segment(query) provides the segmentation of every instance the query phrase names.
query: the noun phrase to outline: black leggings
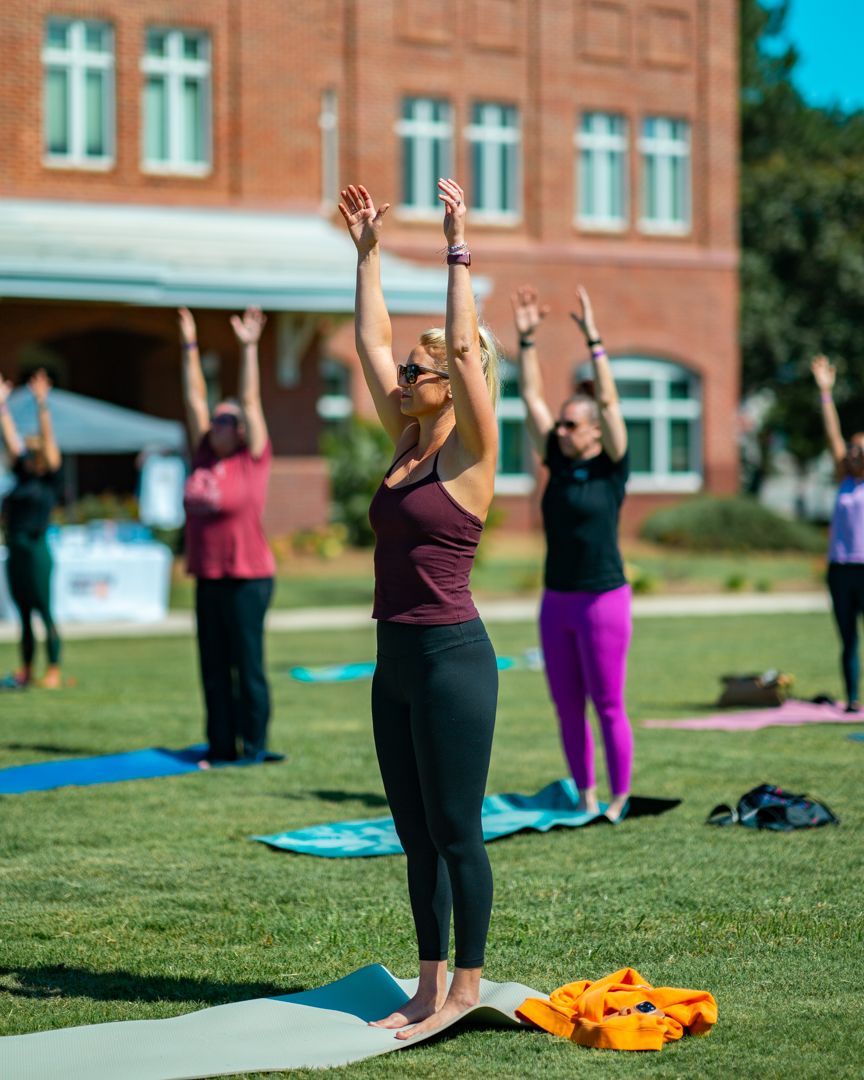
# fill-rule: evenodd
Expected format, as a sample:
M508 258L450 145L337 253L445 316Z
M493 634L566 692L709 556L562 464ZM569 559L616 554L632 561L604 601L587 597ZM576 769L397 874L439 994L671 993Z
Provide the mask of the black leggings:
M48 661L52 666L60 663L61 641L51 610L51 581L53 562L50 550L44 533L15 532L8 536L7 576L11 596L20 614L22 631L21 642L21 655L24 666L29 669L33 663L35 652L35 638L32 625L32 617L34 613L39 615L45 627Z
M835 619L842 643L841 665L848 703L859 701L859 688L860 666L858 647L858 620L864 613L864 563L830 563L828 570L828 583L832 601Z
M498 674L494 652L480 618L466 623L436 626L377 622L378 656L372 691L374 737L382 778L399 837L407 857L408 885L421 962L447 960L451 904L453 909L456 967L482 967L492 904L492 874L483 839L481 813L490 758L497 700Z

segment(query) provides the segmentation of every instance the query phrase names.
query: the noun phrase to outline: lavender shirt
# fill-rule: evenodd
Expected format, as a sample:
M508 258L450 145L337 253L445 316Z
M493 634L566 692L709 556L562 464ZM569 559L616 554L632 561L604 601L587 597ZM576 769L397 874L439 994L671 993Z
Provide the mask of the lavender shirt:
M864 481L856 481L851 477L845 476L840 483L834 510L830 535L829 562L845 564L854 563L864 563Z

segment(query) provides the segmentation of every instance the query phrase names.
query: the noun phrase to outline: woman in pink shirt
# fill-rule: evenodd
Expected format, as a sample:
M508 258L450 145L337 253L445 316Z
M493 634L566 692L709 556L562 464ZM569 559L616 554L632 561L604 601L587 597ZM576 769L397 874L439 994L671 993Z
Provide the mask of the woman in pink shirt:
M835 367L821 354L812 361L811 369L820 392L823 421L827 445L835 464L839 485L831 526L828 560L828 582L836 623L841 641L841 665L846 693L847 712L855 713L860 710L859 684L860 666L858 651L858 620L864 613L864 432L854 433L848 441L844 440L832 393L836 377Z
M264 667L263 631L265 614L272 595L275 564L261 525L273 455L260 398L258 342L266 320L261 310L253 307L230 321L241 349L238 399L223 399L210 415L194 320L188 309L178 311L183 357L183 394L193 451L192 470L184 491L188 572L196 578L196 615L201 677L207 714L208 762L242 761L258 762L277 758L265 749L271 702Z

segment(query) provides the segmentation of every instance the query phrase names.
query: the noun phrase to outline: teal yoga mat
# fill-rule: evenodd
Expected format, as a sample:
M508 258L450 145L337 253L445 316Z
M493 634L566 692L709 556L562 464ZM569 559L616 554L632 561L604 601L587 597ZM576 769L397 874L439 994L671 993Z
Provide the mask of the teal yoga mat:
M375 964L360 969L329 985L300 993L223 1005L168 1019L115 1022L0 1038L0 1076L7 1080L180 1080L245 1073L310 1068L333 1068L418 1044L424 1037L407 1042L396 1040L393 1032L369 1027L367 1021L385 1016L406 1002L416 990L417 980L398 980L382 965ZM546 997L523 984L481 981L480 1004L470 1011L471 1021L512 1028L524 1026L515 1018L515 1010L527 997Z
M364 661L311 667L294 667L289 670L289 676L294 680L309 683L328 683L354 681L371 678L375 669L375 661ZM543 660L539 649L530 649L515 657L497 657L497 666L500 671L523 670L539 671L543 669Z
M599 815L577 810L578 794L572 778L552 782L534 795L508 794L487 796L483 801L482 816L484 839L487 843L523 830L547 831L554 827L578 827L599 824L610 824L602 812L606 807L602 803ZM329 858L377 856L403 854L391 817L317 825L270 835L259 835L251 838L276 849ZM627 818L662 813L679 805L680 799L654 799L631 795Z

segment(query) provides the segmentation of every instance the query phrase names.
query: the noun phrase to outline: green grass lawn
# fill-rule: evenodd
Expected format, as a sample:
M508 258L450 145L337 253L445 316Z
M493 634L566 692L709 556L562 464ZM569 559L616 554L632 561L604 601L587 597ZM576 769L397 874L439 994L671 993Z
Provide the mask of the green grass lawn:
M707 553L665 550L659 547L636 543L623 547L627 570L636 590L661 593L743 591L774 591L824 588L825 559L797 553ZM307 556L290 560L280 566L273 605L279 609L321 606L370 605L372 594L372 552L353 550L330 560ZM543 548L539 533L513 537L500 537L493 534L481 546L481 556L472 574L472 588L480 598L535 595L542 582ZM183 575L180 563L171 590L171 608L188 609L194 605L194 583Z
M864 923L861 777L864 747L845 738L853 727L828 725L733 734L642 729L642 718L688 715L715 699L721 672L778 666L796 674L799 694L838 690L836 643L827 615L639 620L635 626L629 701L636 732L635 793L683 798L683 805L660 817L629 820L619 827L520 835L489 846L497 885L486 972L491 979L516 979L541 990L633 965L652 983L709 989L719 999L720 1023L706 1039L685 1039L655 1055L589 1051L540 1033L474 1029L345 1069L356 1077L568 1077L829 1078L858 1076L864 1055L859 992ZM368 659L374 654L372 629L362 631L271 635L268 644L275 710L271 744L291 757L282 765L0 798L0 1032L7 1034L102 1021L171 1016L219 1003L312 987L377 960L401 977L415 973L414 946L401 859L319 860L270 851L247 836L324 821L386 814L370 736L367 683L309 686L287 679L290 665ZM0 705L0 765L198 741L202 720L191 639L69 641L65 665L80 685L64 693L5 694ZM542 674L504 673L489 790L532 791L565 773ZM764 780L823 798L843 821L840 827L787 835L705 827L706 813ZM536 643L534 626L492 626L498 652L511 654ZM1 645L0 671L13 667L13 646Z

